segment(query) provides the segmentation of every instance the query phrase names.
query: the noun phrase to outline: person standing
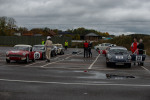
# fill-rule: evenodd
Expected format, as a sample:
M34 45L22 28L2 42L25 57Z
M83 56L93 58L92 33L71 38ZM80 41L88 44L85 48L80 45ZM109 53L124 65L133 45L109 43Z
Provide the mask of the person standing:
M68 46L68 41L66 39L65 44L65 50L67 50Z
M85 41L84 46L84 58L87 57L88 57L88 45L87 41Z
M45 44L46 50L46 57L47 61L45 62L50 62L51 54L51 50L52 44L51 37L49 36L47 36L47 39Z
M92 42L89 41L88 48L89 57L92 57L92 50L91 52L92 46Z
M45 45L45 42L43 38L42 41L42 45Z
M144 47L143 40L141 38L137 47L138 48L139 54L143 54Z
M134 38L134 42L131 44L131 48L132 54L137 50L138 43L136 38Z

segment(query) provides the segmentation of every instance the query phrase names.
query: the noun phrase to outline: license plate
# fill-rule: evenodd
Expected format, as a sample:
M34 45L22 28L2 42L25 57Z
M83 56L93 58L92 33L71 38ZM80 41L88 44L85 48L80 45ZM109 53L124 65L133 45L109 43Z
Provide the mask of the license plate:
M124 65L124 63L118 62L120 63L116 63L116 65Z
M142 61L142 56L136 56L136 61Z

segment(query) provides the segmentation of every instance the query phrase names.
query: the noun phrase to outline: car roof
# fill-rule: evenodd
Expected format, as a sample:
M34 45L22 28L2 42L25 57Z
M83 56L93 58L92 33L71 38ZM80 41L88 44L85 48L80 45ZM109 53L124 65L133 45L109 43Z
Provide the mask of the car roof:
M30 45L19 44L14 46L20 46L29 47L33 47Z
M56 46L59 45L63 45L61 44L52 44Z
M126 49L127 51L127 48L120 46L113 46L115 47L110 47L110 49Z
M104 44L112 44L110 43L101 43Z
M35 46L39 46L44 47L46 45L32 45Z

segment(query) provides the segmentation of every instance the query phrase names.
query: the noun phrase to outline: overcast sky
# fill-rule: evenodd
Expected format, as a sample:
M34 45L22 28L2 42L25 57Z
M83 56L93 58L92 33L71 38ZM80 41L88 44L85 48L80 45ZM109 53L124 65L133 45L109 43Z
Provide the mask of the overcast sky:
M84 27L97 29L101 31L107 31L111 33L144 33L149 34L150 32L150 0L0 0L0 16L2 16L13 17L16 21L18 26L35 27L43 27L45 26L50 27L51 24L55 24L62 25L61 27L63 27L62 23L63 24L81 24L78 26L82 26Z

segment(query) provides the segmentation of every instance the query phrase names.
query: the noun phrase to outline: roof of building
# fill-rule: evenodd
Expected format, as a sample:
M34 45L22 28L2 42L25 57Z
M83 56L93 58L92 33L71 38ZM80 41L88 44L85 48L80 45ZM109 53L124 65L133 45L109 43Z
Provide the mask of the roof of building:
M86 36L100 36L94 33L90 33L85 35Z

